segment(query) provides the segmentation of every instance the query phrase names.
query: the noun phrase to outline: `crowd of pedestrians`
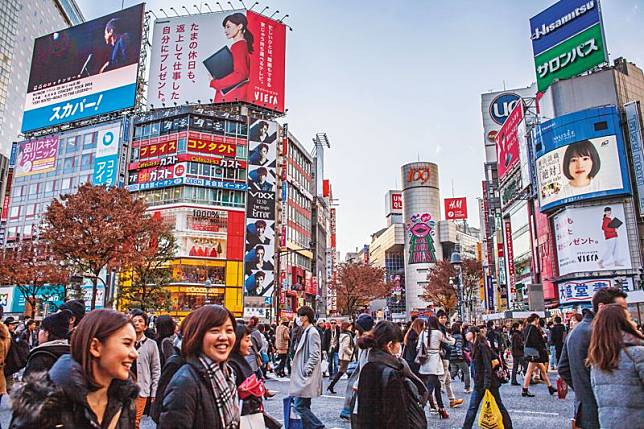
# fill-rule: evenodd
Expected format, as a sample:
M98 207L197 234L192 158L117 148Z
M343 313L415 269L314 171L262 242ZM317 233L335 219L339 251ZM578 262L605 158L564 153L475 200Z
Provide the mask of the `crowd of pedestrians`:
M586 429L623 427L624 422L644 422L644 337L626 309L626 293L614 288L603 288L593 296L593 308L563 324L559 316L547 322L535 314L507 326L490 323L469 326L458 319L450 323L447 313L441 310L431 316L416 318L405 326L388 321L377 321L365 313L353 319L316 320L313 308L302 306L292 320L285 319L274 325L262 324L255 316L247 320L236 319L224 306L208 305L195 310L179 323L169 316L152 317L137 308L127 314L107 309L88 312L81 301L70 301L38 323L28 320L21 323L9 315L0 326L0 394L10 393L12 411L11 428L43 428L56 427L124 429L139 428L143 414L151 416L159 428L278 428L283 424L265 411L264 402L275 394L265 387L266 378L289 378L288 403L305 428L320 429L326 427L312 409L312 402L326 390L331 394L343 394L345 401L338 413L355 428L423 428L431 426L431 418L450 419L450 409L468 405L462 428L471 428L487 392L495 399L505 429L513 428L500 388L504 383L522 387L521 396L532 399L534 386L543 383L552 396L558 391L550 378L553 370L575 393L575 406L571 413L574 427ZM451 384L462 381L466 398L457 398ZM336 392L335 388L344 375L347 379L346 391Z

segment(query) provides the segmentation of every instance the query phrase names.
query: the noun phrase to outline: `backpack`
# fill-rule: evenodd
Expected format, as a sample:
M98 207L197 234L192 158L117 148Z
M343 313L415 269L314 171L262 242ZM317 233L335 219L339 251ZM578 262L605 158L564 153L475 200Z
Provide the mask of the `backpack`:
M10 376L19 371L26 366L30 352L28 343L26 341L22 341L16 336L12 336L9 350L5 359L4 374L6 376Z
M165 395L165 391L175 373L182 367L185 361L175 347L175 354L168 358L164 366L163 366L157 387L156 398L149 414L153 421L158 424L160 416L163 399Z
M408 418L408 422L410 429L426 429L428 426L427 419L424 410L425 401L422 397L417 387L412 380L402 375L404 390L404 402L406 405ZM382 389L385 389L391 376L393 375L394 371L391 367L386 366L383 371L382 376Z

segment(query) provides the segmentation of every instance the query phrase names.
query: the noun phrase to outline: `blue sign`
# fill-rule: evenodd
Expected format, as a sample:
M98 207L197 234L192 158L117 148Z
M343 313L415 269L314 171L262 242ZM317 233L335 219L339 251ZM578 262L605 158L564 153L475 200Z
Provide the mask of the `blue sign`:
M502 93L495 97L491 103L489 109L489 113L492 119L495 123L499 125L503 125L509 115L516 105L521 96L515 93Z
M617 108L613 105L587 109L557 117L540 125L540 131L535 134L535 145L537 180L537 190L542 212L577 201L610 196L630 194L631 188L623 140L623 133Z
M631 157L633 161L633 166L635 177L635 181L637 188L638 199L640 211L640 215L644 215L644 146L639 109L639 104L635 102L625 104L624 108L626 116L626 121L631 147Z
M226 182L218 180L214 180L186 177L181 177L177 178L169 179L159 181L137 184L128 185L126 188L128 191L133 192L156 189L181 185L186 185L233 190L247 191L248 187L247 183L233 182Z
M535 56L557 45L567 39L600 22L601 20L599 0L561 0L545 10L530 19L531 39L532 40L533 52Z
M17 142L13 142L12 144L9 161L9 167L15 167L16 158L17 156L18 144Z
M92 179L92 183L95 185L115 186L116 184L118 169L118 159L120 136L120 122L111 127L98 132L98 138L96 154Z

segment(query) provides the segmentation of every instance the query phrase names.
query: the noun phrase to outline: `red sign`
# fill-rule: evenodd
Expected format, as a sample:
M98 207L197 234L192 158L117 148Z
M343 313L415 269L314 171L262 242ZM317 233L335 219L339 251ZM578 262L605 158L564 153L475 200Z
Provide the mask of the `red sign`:
M447 198L444 200L445 214L447 220L457 220L461 219L463 220L467 219L468 215L467 210L467 201L465 197L460 197L458 198Z
M304 285L304 289L305 293L311 295L316 296L317 294L317 285L314 286L313 280L312 273L308 271L305 272Z
M429 167L419 167L417 168L410 168L408 171L407 182L420 182L420 184L424 184L428 182L430 177L430 172Z
M391 209L392 211L397 210L402 210L403 208L403 203L402 194L400 193L392 193L391 196Z
M168 179L172 179L176 177L182 177L185 173L185 164L177 164L161 167L149 168L130 173L128 179L128 184L139 184L164 180Z
M334 251L335 253L336 243L336 209L331 207L330 212L330 235L331 240L330 247L335 250Z
M13 176L13 168L9 168L9 171L7 177L7 183L5 191L5 196L3 201L2 210L0 217L0 220L5 221L8 219L8 214L10 199L11 188Z
M191 135L188 140L188 151L197 152L212 155L220 155L230 157L236 157L236 144L223 142L223 138L219 137L213 136L213 140L208 140L204 138L195 138Z
M330 183L329 179L324 179L323 182L323 197L329 197L330 195Z
M177 143L176 139L171 141L153 143L145 146L140 147L139 152L139 159L156 158L164 155L176 153L177 149Z
M524 109L523 102L520 100L516 105L499 131L496 137L497 165L499 181L503 179L507 172L519 163L520 152L518 131L518 127L524 116Z
M504 220L505 236L505 242L507 253L508 269L509 279L509 285L507 286L513 287L515 284L515 271L513 249L512 232L511 227L511 223L509 219Z

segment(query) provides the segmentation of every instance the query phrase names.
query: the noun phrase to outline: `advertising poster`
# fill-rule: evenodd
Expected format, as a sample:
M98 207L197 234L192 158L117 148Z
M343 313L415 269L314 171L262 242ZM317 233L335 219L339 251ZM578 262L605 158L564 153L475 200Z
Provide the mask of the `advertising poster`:
M436 252L435 243L437 232L437 220L429 213L418 214L412 215L406 225L407 233L409 237L409 247L408 264L429 263L436 263Z
M34 47L22 125L22 133L38 129L59 125L133 107L135 102L137 74L140 55L144 5L140 4L36 39Z
M624 208L623 204L608 204L598 206L569 208L554 216L554 230L559 272L561 276L572 273L599 271L628 270L632 268L626 224Z
M542 123L536 147L543 147L537 154L537 190L542 212L555 207L577 201L630 193L630 186L619 119L615 106L588 109L566 115Z
M625 278L619 283L616 278L595 278L593 279L587 279L570 281L566 281L558 284L559 296L560 304L575 304L583 302L590 303L595 293L600 289L606 287L620 287L625 291L632 290L632 278Z
M285 25L252 11L240 10L225 11L157 19L154 24L151 53L150 76L147 99L150 106L157 106L190 103L210 103L245 102L280 112L284 112L284 93L286 30Z
M246 236L244 262L245 272L244 294L248 297L259 296L269 297L273 295L275 263L276 233L275 228L276 173L277 143L278 126L274 121L252 120L249 130L248 181L248 187L246 217Z
M118 157L120 137L120 123L112 127L98 132L97 147L94 164L94 169L91 182L95 185L115 186L118 173Z
M19 177L42 173L47 173L56 169L56 162L58 151L59 139L57 135L52 135L19 143L15 167L15 176Z
M446 220L466 220L468 216L467 209L467 201L466 197L461 197L457 198L444 198L444 205L446 216Z
M506 175L513 167L519 163L520 157L520 150L518 132L518 126L524 118L524 109L522 100L520 98L499 131L496 137L497 161L497 165L499 181L502 181Z
M631 102L624 105L624 109L626 117L626 122L628 129L628 134L630 142L632 160L635 178L635 183L637 187L637 193L640 216L644 216L644 146L641 117L639 107L639 102Z

